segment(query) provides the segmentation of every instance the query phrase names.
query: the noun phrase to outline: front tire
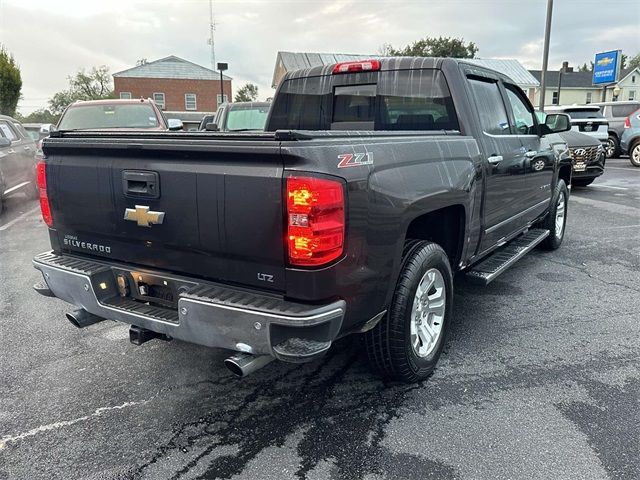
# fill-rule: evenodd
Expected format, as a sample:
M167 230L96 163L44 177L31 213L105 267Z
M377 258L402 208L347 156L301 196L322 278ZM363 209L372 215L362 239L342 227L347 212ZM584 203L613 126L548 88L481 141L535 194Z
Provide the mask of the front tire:
M547 217L543 220L542 228L548 229L550 232L549 236L540 244L543 249L550 250L555 250L559 248L563 240L566 228L568 200L569 196L567 187L563 179L559 179L555 189L552 201L552 206Z
M638 141L630 148L629 153L629 158L632 165L636 167L640 167L640 141Z
M606 154L607 158L617 158L621 152L618 138L614 135L610 135L608 139L606 150Z
M453 279L451 267L447 255L439 245L425 241L410 240L406 245L401 269L390 306L387 313L373 329L365 333L365 345L370 362L378 369L382 376L391 379L410 383L424 380L430 376L441 354L450 324L453 301Z

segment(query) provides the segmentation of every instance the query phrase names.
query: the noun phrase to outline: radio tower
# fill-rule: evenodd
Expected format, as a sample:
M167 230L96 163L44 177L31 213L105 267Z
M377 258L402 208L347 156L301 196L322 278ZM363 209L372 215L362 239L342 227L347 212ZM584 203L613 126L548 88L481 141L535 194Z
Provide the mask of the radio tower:
M214 33L216 25L213 14L213 1L209 0L210 20L210 36L208 40L208 44L210 45L211 53L211 69L216 70L215 55Z

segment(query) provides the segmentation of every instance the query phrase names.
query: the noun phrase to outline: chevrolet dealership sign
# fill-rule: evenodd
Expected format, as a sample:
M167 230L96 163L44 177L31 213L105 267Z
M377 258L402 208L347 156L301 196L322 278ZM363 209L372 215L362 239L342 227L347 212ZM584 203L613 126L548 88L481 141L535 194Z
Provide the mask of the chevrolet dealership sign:
M596 54L595 57L592 83L595 85L604 84L608 84L617 82L620 68L621 54L621 50L615 50Z

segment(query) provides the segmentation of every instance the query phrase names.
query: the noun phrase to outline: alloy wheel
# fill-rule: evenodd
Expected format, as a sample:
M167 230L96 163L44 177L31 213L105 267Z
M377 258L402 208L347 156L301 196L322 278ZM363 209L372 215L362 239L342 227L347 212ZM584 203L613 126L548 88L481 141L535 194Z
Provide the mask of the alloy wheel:
M413 303L411 315L410 338L413 350L421 358L428 356L436 347L440 338L446 310L446 291L444 277L438 269L432 267L424 274L417 287Z

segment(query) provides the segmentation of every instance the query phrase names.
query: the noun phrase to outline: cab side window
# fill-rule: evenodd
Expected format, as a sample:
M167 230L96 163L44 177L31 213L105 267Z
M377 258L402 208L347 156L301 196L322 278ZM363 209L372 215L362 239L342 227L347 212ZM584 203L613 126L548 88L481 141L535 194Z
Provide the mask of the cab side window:
M469 77L469 83L473 92L480 117L481 124L485 133L493 135L510 135L510 131L508 117L500 91L497 82L489 79L474 77Z
M522 93L518 91L518 87L509 84L505 84L505 87L513 116L515 124L515 133L521 135L532 135L537 134L534 119L534 114L530 109L529 105L521 97Z

